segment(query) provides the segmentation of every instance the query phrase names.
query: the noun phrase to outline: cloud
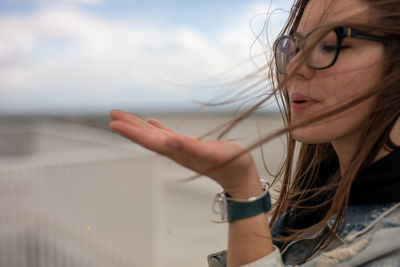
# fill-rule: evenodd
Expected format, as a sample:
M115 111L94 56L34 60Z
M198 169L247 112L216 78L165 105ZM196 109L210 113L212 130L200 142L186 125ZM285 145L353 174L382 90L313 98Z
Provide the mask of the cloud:
M15 4L26 4L26 3L38 5L44 5L49 4L53 5L62 4L99 4L105 1L103 0L3 0L6 2L4 3Z
M37 12L30 14L4 16L0 18L0 77L0 90L3 100L9 95L36 92L44 95L56 97L58 92L93 97L104 95L111 97L110 92L140 92L146 90L153 90L175 92L186 90L185 88L171 86L164 81L191 83L222 72L248 58L249 47L254 38L244 20L251 9L239 20L228 27L219 30L219 35L213 37L189 27L166 26L159 22L149 22L129 20L113 20L88 14L76 8L52 8L41 8ZM242 74L255 70L251 63L241 69ZM93 0L82 2L98 2Z

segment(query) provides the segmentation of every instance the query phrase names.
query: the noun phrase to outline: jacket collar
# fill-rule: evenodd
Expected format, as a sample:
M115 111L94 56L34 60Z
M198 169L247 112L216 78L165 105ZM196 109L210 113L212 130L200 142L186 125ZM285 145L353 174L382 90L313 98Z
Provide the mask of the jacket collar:
M349 242L371 229L375 225L383 218L396 209L400 207L400 203L391 203L387 204L371 204L349 205L346 218L346 224L342 232L337 236L344 242ZM332 227L335 218L331 218L328 222L328 227Z

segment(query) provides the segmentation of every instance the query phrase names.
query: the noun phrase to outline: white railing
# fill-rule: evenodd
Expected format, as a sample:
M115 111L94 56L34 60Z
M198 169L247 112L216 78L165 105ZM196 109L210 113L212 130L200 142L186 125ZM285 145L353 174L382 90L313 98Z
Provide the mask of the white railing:
M213 196L221 189L208 179L200 179L187 184L176 183L176 179L190 177L192 173L134 145L115 134L79 125L63 123L37 123L26 126L0 124L0 267L70 267L135 266L156 267L205 266L207 254L226 248L226 225L209 223L213 218L211 207ZM200 133L209 122L198 119L186 127L177 125L178 130L190 135ZM280 149L282 145L278 139L272 148L265 149L267 162L274 167L280 160ZM248 136L252 129L247 125L243 125L238 136ZM255 159L262 171L262 162L259 151L254 151ZM167 120L167 125L175 122Z
M35 148L27 154L12 153L12 144L8 144L8 157L1 157L0 163L0 266L8 267L39 266L61 267L70 266L155 266L158 255L157 244L157 228L153 225L158 221L157 214L156 198L149 195L156 192L157 186L153 185L154 181L152 155L140 150L124 149L114 146L84 139L67 138L69 134L64 131L62 135L56 135L54 131L46 132L34 131L30 132L18 127L14 135L34 136L39 143L30 144ZM89 130L81 127L80 133L75 132L80 127L74 127L74 134L82 136L88 135ZM8 135L13 134L12 129L8 128ZM68 145L75 142L75 146ZM14 146L21 145L16 142Z

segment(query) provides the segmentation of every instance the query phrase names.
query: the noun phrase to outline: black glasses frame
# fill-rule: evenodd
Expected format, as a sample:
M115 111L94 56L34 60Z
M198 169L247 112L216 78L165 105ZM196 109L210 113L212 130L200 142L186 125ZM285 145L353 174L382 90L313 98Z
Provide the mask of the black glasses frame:
M365 32L349 27L338 27L333 30L337 36L337 43L336 50L334 58L331 63L327 66L323 67L318 67L312 66L308 61L307 63L310 67L316 70L321 70L329 68L333 66L336 62L338 58L340 52L342 41L347 37L349 37L366 40L380 42L386 44L388 41L388 39L384 37L375 35ZM295 42L296 48L295 54L297 54L300 49L299 44L302 44L303 47L306 39L316 30L309 32L306 36L299 40L289 35L284 35L280 37L275 41L273 46L276 65L278 70L282 74L287 74L286 70L283 72L278 65L277 58L277 44L283 39L290 39Z

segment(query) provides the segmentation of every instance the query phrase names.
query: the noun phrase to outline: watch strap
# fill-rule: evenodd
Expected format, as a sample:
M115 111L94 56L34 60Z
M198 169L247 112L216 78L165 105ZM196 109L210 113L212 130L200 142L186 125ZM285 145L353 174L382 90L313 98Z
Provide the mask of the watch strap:
M264 191L264 194L258 197L255 197L245 200L231 198L230 196L226 194L227 217L227 221L230 222L237 220L255 216L259 214L264 212L268 212L271 208L271 200L270 195L268 191Z
M259 214L264 212L268 212L271 208L271 200L269 192L270 185L265 179L259 179L263 187L263 192L261 195L248 198L249 199L239 199L231 197L228 193L224 192L219 193L215 196L212 208L212 210L215 214L220 216L220 220L212 220L217 223L231 222L237 220L255 216Z

